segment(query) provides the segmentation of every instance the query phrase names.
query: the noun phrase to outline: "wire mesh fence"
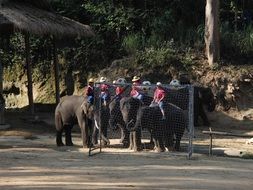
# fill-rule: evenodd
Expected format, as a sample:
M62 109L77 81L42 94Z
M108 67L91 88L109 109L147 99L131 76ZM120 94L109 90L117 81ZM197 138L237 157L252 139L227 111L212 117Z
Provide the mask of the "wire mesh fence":
M132 84L127 84L95 83L95 108L94 125L95 125L92 136L92 142L95 147L99 147L101 152L103 146L111 147L128 148L136 151L154 149L158 152L169 151L173 150L180 151L187 153L189 159L192 155L192 139L194 134L193 115L193 100L194 88L190 85L175 86L167 84L162 85L162 88L165 92L165 97L163 100L163 106L161 107L153 102L154 93L157 87L155 84L138 86L138 92L142 95L141 98L131 96ZM111 139L114 139L114 145L109 145Z

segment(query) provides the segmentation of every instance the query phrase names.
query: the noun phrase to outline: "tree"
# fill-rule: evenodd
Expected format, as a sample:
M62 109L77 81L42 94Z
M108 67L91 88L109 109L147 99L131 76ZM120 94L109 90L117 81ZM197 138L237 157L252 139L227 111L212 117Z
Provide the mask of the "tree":
M206 53L208 60L208 62L210 66L219 61L220 55L220 43L219 24L219 4L220 4L219 0L206 0L205 27L205 37L206 49Z

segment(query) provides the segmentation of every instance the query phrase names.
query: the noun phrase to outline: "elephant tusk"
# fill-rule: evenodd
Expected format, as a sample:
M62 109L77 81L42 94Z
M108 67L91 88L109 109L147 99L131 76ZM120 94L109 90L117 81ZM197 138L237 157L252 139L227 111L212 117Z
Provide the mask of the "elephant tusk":
M97 123L96 119L94 119L95 121L95 126L98 130L99 128L99 127Z

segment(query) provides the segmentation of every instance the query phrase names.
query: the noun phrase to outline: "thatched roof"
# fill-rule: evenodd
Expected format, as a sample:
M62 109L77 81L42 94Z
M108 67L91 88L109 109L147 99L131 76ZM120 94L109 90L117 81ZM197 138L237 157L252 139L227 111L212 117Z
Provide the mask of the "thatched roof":
M53 12L47 0L0 0L0 33L10 33L18 31L30 33L40 35L53 35L58 38L67 37L82 37L93 36L94 34L91 28L87 25L85 25L65 17L59 15Z

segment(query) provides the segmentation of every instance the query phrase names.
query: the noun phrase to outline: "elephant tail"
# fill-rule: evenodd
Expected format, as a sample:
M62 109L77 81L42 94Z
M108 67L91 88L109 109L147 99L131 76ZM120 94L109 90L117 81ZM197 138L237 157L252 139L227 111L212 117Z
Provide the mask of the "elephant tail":
M60 112L56 112L55 115L55 126L57 131L61 131L63 128L62 117Z

